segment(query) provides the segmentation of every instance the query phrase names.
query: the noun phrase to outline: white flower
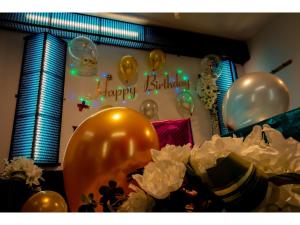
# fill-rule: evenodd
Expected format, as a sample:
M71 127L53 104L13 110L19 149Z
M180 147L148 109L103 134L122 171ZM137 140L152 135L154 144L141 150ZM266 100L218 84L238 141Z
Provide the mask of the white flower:
M34 165L34 161L32 159L28 159L24 157L18 157L14 158L6 165L2 174L3 177L8 179L15 178L20 178L25 180L27 185L28 184L31 188L32 185L39 185L39 179L41 179L42 171L43 170Z
M215 166L218 158L224 157L228 156L231 152L235 152L242 148L243 144L243 139L241 138L223 137L223 138L218 135L214 135L211 140L207 141L206 141L202 144L200 148L196 146L192 149L190 159L190 163L196 174L200 176L204 174L206 170L210 168Z
M268 125L264 125L262 130L259 126L254 126L252 131L244 141L244 147L240 149L239 154L245 157L254 163L258 167L266 173L271 173L278 174L291 172L296 173L300 173L300 143L292 138L285 139L279 131L272 128ZM264 133L269 143L265 143L262 131Z
M167 145L164 147L159 151L154 149L151 149L151 153L153 161L166 160L174 160L178 162L183 162L181 163L187 164L189 160L191 149L191 144L187 144L183 146Z
M216 84L216 79L209 75L205 76L201 76L198 81L197 86L197 91L200 98L206 109L210 110L213 109L215 103L217 99L217 94L218 88Z
M142 190L136 186L132 184L130 184L129 187L130 188L135 191L129 194L129 198L124 202L122 204L118 209L118 212L151 212L153 207L155 203L154 199L150 196L148 195Z
M179 162L172 160L160 160L162 161L151 162L145 166L143 175L133 175L133 179L137 181L140 187L150 195L158 199L163 199L169 196L170 192L173 192L179 189L182 185L185 174L186 168L184 163Z
M300 143L292 138L285 139L279 131L272 128L268 125L264 125L262 129L260 126L254 126L252 131L243 142L243 138L229 137L219 137L218 135L214 135L210 141L205 141L200 148L195 146L191 152L190 163L196 174L200 176L204 174L208 168L215 166L218 158L224 157L228 156L232 151L251 162L265 173L269 173L278 174L290 172L296 173L300 173ZM265 142L264 135L267 139L268 143Z

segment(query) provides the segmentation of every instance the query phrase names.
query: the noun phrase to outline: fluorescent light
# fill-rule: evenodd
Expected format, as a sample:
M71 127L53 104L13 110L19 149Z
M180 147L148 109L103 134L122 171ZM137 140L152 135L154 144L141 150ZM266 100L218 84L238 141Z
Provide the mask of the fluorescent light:
M124 35L132 37L138 37L139 35L139 33L137 32L131 31L120 29L113 28L109 27L101 26L101 32L107 33L111 33L119 35Z
M53 17L52 22L53 24L60 25L67 25L78 28L79 28L83 29L81 28L85 27L91 30L100 31L99 26L98 26L91 24L76 22L54 18ZM26 14L26 18L30 20L32 20L38 22L48 22L49 18L49 17L42 16L38 16L33 14ZM71 23L73 24L70 24Z
M130 37L138 37L139 35L139 33L134 31L130 31L122 29L118 29L110 27L94 25L93 24L83 23L66 20L61 19L53 18L51 22L56 25L65 25L82 29L85 28L90 29L88 30L100 31L100 32L113 34L120 35L124 35ZM45 16L41 16L33 14L26 14L26 18L33 21L38 22L49 22L49 17Z

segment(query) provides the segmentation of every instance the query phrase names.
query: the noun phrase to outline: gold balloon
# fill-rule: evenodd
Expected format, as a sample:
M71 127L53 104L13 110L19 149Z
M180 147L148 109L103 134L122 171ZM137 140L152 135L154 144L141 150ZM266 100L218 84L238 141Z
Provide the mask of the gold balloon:
M164 64L165 66L166 58L165 53L163 51L156 49L152 51L151 51L149 55L149 63L153 71L157 71L163 68Z
M86 119L75 131L68 144L64 159L63 166L64 181L67 197L71 211L77 211L80 204L80 195L85 194L94 193L95 199L99 199L100 195L98 191L101 185L108 185L109 180L114 180L128 193L128 185L126 176L137 169L145 166L151 159L150 148L159 149L159 144L158 137L155 130L152 125L143 115L132 109L121 107L112 107L99 112ZM97 210L102 211L99 207Z
M56 192L52 191L41 191L31 196L25 203L22 208L22 212L67 212L68 210L67 204L62 196Z
M99 110L104 110L105 109L112 108L114 106L110 105L104 105L100 107Z
M132 56L129 55L122 57L119 65L119 78L124 85L129 86L135 84L137 81L138 76L137 71L137 69L138 65L136 59Z

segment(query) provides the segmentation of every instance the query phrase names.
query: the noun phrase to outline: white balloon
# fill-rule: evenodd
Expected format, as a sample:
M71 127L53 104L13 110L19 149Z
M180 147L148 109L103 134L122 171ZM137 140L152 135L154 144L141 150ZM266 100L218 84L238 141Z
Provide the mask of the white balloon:
M269 73L259 72L247 74L238 79L229 89L223 99L222 112L224 125L234 130L251 125L279 114L285 112L289 109L290 99L288 89L284 82L275 75Z

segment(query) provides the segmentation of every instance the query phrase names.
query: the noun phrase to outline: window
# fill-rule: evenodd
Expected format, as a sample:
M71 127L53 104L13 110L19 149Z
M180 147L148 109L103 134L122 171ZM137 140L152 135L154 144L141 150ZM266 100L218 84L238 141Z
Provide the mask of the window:
M225 126L223 121L222 114L222 107L223 99L228 89L232 86L233 82L237 79L237 75L234 63L227 59L223 61L223 68L220 77L218 78L217 83L219 90L217 101L218 117L219 120L220 134L223 135L227 134L229 131Z
M65 71L66 42L47 33L38 34L26 37L25 42L18 94L10 152L10 158L19 156L23 156L34 159L37 164L54 164L58 163L60 138L61 120L64 87Z

